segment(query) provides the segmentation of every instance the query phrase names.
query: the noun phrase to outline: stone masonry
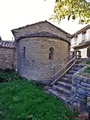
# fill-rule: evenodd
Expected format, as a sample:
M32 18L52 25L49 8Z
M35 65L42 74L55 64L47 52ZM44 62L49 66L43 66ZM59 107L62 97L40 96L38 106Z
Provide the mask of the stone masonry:
M62 61L63 57L67 57L67 56L69 52L68 47L68 43L64 41L61 41L57 39L52 38L54 39L44 37L40 38L42 37L36 37L38 38L32 37L34 38L27 38L19 40L18 45L18 62L19 60L18 70L21 75L29 79L30 80L37 80L42 82L43 81L44 83L49 81L46 80L53 80L50 78L54 71L50 68L54 65L58 63L56 62ZM54 58L53 60L49 60L49 48L52 47L54 48ZM26 49L25 58L23 54L23 49L25 47ZM61 51L62 49L63 51L63 52Z
M20 75L29 79L30 80L34 80L39 81L43 83L48 84L52 81L51 76L52 75L53 75L54 70L53 72L52 66L56 65L57 63L61 61L65 58L67 58L70 52L70 34L69 34L53 25L50 23L46 21L42 21L42 22L37 23L20 28L12 30L13 33L15 37L15 41L17 52L18 59L18 63L17 68ZM50 49L53 49L53 59L49 59L50 51L51 53ZM60 69L59 67L58 69Z
M72 91L73 95L71 99L71 103L73 106L77 106L78 104L79 103L80 103L80 107L85 110L89 112L90 114L90 78L86 77L82 75L79 75L79 73L83 71L87 66L85 66L85 67L76 73L74 75L72 79Z
M0 68L4 69L7 68L11 68L12 70L12 68L16 69L17 60L16 59L16 52L15 47L13 42L7 41L0 41Z

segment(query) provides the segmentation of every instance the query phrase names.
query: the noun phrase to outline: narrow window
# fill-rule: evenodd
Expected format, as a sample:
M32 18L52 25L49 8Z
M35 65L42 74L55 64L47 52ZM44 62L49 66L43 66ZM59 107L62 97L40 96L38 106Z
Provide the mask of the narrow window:
M54 54L54 48L51 47L49 50L49 60L53 60Z
M25 59L26 51L26 47L23 47L23 56Z

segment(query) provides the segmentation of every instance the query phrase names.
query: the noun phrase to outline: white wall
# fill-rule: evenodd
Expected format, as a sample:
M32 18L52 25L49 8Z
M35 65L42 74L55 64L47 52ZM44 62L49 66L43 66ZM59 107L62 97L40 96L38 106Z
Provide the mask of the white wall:
M87 48L83 48L83 49L78 50L81 51L81 57L83 58L87 58Z
M83 36L81 32L80 35L79 33L76 40L76 37L72 38L71 41L71 46L75 46L82 42L83 42ZM85 37L85 41L89 41L90 39L90 30L89 28L86 32Z
M87 39L90 40L90 29L88 29L87 32Z

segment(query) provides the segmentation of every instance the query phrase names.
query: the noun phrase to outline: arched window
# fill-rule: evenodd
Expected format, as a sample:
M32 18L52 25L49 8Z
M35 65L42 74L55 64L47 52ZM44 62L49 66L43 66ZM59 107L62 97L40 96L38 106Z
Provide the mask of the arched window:
M49 50L49 60L53 60L54 56L54 48L52 46Z

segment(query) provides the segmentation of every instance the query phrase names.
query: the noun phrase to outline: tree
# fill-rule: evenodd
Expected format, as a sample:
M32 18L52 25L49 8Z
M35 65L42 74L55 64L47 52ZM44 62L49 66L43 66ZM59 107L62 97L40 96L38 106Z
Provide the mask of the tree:
M90 21L90 0L56 0L55 3L54 9L54 13L51 15L50 19L54 19L52 20L60 22L62 19L68 18L66 19L71 20L69 19L76 20L74 19L79 18L79 22L80 24L89 23Z

